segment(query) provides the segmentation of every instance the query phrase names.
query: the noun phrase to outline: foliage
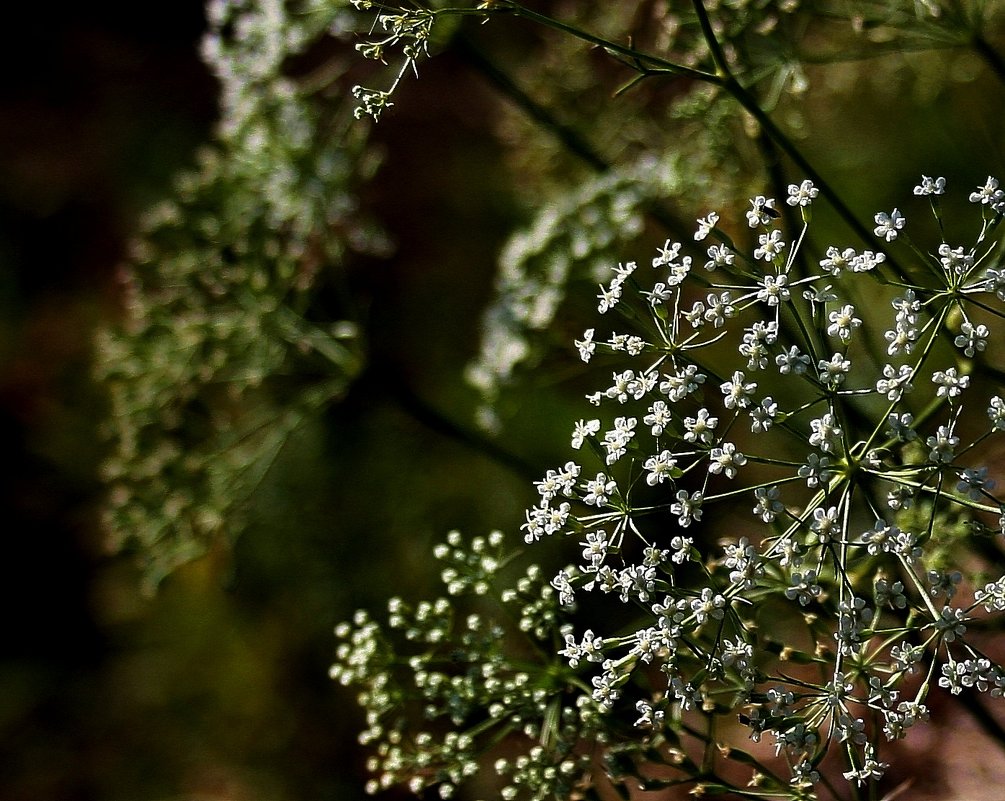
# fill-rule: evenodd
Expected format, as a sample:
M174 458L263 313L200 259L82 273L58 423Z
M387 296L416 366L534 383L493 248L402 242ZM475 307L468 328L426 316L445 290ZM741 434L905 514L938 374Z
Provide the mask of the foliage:
M260 481L289 435L311 412L341 395L362 365L362 340L353 319L314 318L314 297L338 277L335 272L353 252L386 248L379 233L359 215L355 191L376 165L366 146L366 132L345 112L335 114L319 100L339 86L347 65L334 58L302 76L286 75L291 59L303 55L326 28L340 29L341 12L321 9L290 15L281 2L233 3L220 1L208 6L212 28L204 40L203 56L220 82L220 115L215 143L199 152L197 167L177 178L175 196L147 212L129 262L120 271L126 307L123 322L98 332L94 376L107 387L111 408L105 424L112 451L102 470L110 489L105 518L112 547L137 546L151 587L172 569L240 531L244 500Z
M357 210L357 193L373 168L369 126L390 119L425 59L447 49L488 80L510 103L493 121L528 221L504 246L478 354L465 375L481 396L478 422L501 437L513 412L547 383L590 370L589 405L572 428L573 457L538 480L518 549L498 532L466 542L455 532L436 551L445 595L415 605L395 596L384 627L363 610L339 628L333 678L355 689L366 719L360 742L371 749L369 792L404 784L411 792L570 800L666 790L796 799L884 792L892 742L930 719L929 696L941 689L978 710L989 733L1005 742L977 695L1002 696L1005 676L986 637L1005 610L1005 505L995 491L1005 404L993 386L1004 370L993 343L1005 296L1000 240L1005 193L990 175L958 202L943 177L926 177L895 202L865 172L831 181L817 165L860 82L902 96L918 90L884 59L923 59L926 93L951 95L958 79L1005 83L1005 64L994 45L1002 12L995 2L676 1L611 4L485 2L390 6L369 1L293 3L213 3L205 56L222 81L222 117L216 146L178 186L177 198L151 213L125 278L127 320L100 335L97 374L111 395L108 527L117 544L137 542L152 581L241 528L241 510L294 427L341 396L363 369L365 351L351 302L325 305L322 290L355 251L380 251L386 244ZM349 62L317 52L352 29L359 57L387 67L349 89ZM625 257L656 243L651 269ZM561 551L560 570L546 570L548 539ZM496 457L505 451L467 434ZM584 325L572 350L567 332Z
M582 557L533 593L526 577L512 590L493 578L502 559L477 538L467 551L456 534L442 552L457 564L443 572L447 596L415 609L393 599L387 634L366 613L342 628L335 678L359 686L368 724L360 742L375 746L373 790L406 781L415 793L433 785L447 798L496 753L520 747L523 756L496 760L503 798L577 798L616 788L656 789L686 783L693 793L764 797L853 796L858 785L876 786L888 769L880 748L930 717L926 702L931 687L1002 695L1005 674L966 632L1003 608L1000 551L991 539L1005 533L1005 518L986 459L993 459L1005 401L970 376L1000 374L986 346L1003 309L997 233L1005 206L997 180L989 177L968 196L981 212L973 231L954 242L941 203L947 181L923 176L913 194L930 208L936 224L915 243L899 208L877 212L867 228L770 115L784 91L807 92L803 61L836 61L856 28L863 48L900 51L970 45L1001 78L1000 61L984 37L990 9L929 6L770 7L693 5L659 52L516 3L492 1L473 9L438 8L378 14L382 49L406 42L403 67L388 91L357 88L358 113L380 118L405 74L426 52L437 17L482 12L492 24L510 14L596 46L635 75L623 89L670 77L715 89L702 100L729 98L748 114L764 154L782 154L806 178L788 185L784 204L760 194L746 207L746 227L736 225L737 205L703 213L693 238L703 253L668 238L648 269L620 261L596 296L600 315L621 315L624 327L600 336L592 326L575 342L584 363L610 356L613 378L586 398L601 410L575 424L571 446L586 455L547 472L522 529L528 545L549 537L575 537ZM576 267L592 278L592 257L618 240L619 210L652 211L652 196L604 209L587 183L510 246L481 361L470 373L492 404L517 363L531 356L527 333L550 328ZM498 644L505 631L477 614L462 621L452 598L474 588L476 596L496 592L502 605L527 595L536 601L516 611L539 657L529 665ZM812 210L824 199L864 248L811 233ZM686 194L696 183L670 171L669 195ZM414 731L408 711L414 702L425 723ZM543 627L534 616L542 602L552 609ZM599 235L579 233L600 218Z

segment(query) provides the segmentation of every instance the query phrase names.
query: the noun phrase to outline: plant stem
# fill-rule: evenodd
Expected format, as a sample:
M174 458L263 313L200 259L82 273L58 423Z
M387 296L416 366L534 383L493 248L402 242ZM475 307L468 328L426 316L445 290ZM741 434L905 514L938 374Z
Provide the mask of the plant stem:
M882 249L875 237L857 218L831 186L814 168L789 138L760 106L756 100L733 75L710 22L703 0L693 0L694 9L717 70L720 86L729 94L752 116L767 135L816 186L850 228L865 242L877 250Z

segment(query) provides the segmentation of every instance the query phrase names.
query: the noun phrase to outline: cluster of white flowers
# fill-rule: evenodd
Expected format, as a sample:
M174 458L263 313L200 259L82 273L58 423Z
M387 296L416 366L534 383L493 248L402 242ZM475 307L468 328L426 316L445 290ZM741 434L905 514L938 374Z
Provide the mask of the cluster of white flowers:
M97 331L94 374L108 394L110 409L103 425L111 450L101 470L110 492L103 516L111 547L136 547L150 587L176 567L242 530L244 504L293 430L315 410L341 394L362 365L362 345L351 320L311 319L305 312L326 268L341 266L352 250L381 251L383 237L359 215L355 192L371 171L364 130L347 109L322 114L308 80L295 81L286 74L288 63L324 34L345 29L344 11L319 0L292 14L282 0L213 0L207 7L209 26L201 52L220 85L220 117L213 143L198 153L196 167L177 176L172 196L146 213L127 263L120 269L125 318ZM297 396L274 397L270 387L277 375L299 371L324 377ZM343 56L326 63L327 80L336 80L350 60Z
M747 214L750 250L737 245L714 213L699 221L696 242L707 241L708 262L671 241L661 248L649 276L634 264L617 266L597 298L605 320L618 312L635 328L601 337L591 328L577 344L582 360L617 359L613 385L587 396L598 416L576 423L572 446L600 461L603 473L572 461L539 483L540 498L526 513L525 541L568 534L582 546L582 562L559 573L552 584L568 606L587 594L609 595L643 610L634 633L604 632L594 623L582 641L567 632L564 654L574 667L586 659L601 666L593 681L593 700L609 710L646 686L650 695L631 702L645 728L693 707L709 710L724 702L745 708L755 738L769 732L792 767L792 783L799 787L820 779L811 769L832 744L843 743L849 762L846 778L861 784L884 774L868 709L879 714L886 737L898 737L919 720L928 684L919 689L903 680L922 664L955 694L969 688L1003 694L1005 673L965 637L969 620L1005 608L1000 580L979 588L944 562L967 551L971 538L1002 533L1005 516L986 458L1004 425L1005 401L972 377L989 366L984 357L992 326L1005 316L995 238L1005 204L992 178L970 196L981 216L970 244L937 242L909 274L895 266L899 253L862 253L831 247L816 266L802 252L815 188L807 181L789 188L789 204L800 209L805 223L789 245L771 198L755 197ZM898 209L876 215L876 235L891 243L905 239L908 219ZM793 676L782 660L815 663L831 677L824 685ZM786 636L780 626L805 626L813 647L785 646L785 657L773 656ZM914 194L929 199L945 190L945 180L924 178ZM770 698L769 686L790 697L783 711ZM981 564L978 573L1003 569L994 561ZM746 521L736 515L744 505L754 513ZM659 681L643 666L659 665ZM929 203L942 229L940 206Z
M603 643L588 632L577 642L566 632L564 652L535 664L527 661L524 647L534 651L568 629L544 574L534 565L501 593L498 574L514 554L503 551L503 535L497 532L467 541L456 531L433 554L445 565L440 576L449 595L413 606L398 598L389 600L386 628L363 611L335 630L339 642L331 677L343 685L355 687L368 724L358 739L376 752L367 765L374 776L366 788L371 794L401 783L417 794L434 787L441 798L452 798L456 788L479 771L486 745L509 735L531 744L522 752L499 753L491 766L506 783L498 792L502 798L571 798L594 758L580 746L586 741L606 742L597 705L577 690L575 674L563 662L596 661ZM460 615L461 596L492 593L506 614L494 616L483 609ZM424 724L415 732L400 713L403 705L413 703L421 707Z

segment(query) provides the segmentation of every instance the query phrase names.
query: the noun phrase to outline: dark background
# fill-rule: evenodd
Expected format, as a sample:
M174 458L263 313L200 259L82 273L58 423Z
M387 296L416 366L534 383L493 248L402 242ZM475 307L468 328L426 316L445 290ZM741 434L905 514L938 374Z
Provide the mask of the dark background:
M453 527L475 536L497 526L513 535L533 494L529 481L565 459L570 413L541 391L528 390L502 448L520 458L507 461L450 424L468 426L474 401L460 374L476 349L479 312L489 297L498 247L522 217L494 124L503 99L454 52L427 61L374 133L385 162L363 200L397 242L393 259L358 264L351 280L366 304L370 368L346 399L301 432L252 504L252 523L234 548L179 569L151 598L141 594L139 569L129 556L107 553L99 527L102 391L89 377L91 331L120 312L114 277L141 210L167 193L171 177L212 134L216 87L196 55L203 24L201 2L110 3L67 10L19 5L0 33L0 444L4 552L2 586L5 630L0 638L0 797L6 800L153 801L163 799L358 799L364 782L363 757L353 743L360 719L351 698L326 678L334 647L331 628L361 606L377 610L391 594L425 598L436 589L429 551ZM1002 171L1002 94L969 84L927 93L924 71L901 90L863 82L837 102L806 100L806 151L827 169L857 209L891 208L908 194L919 172L947 175L958 192ZM977 742L969 719L952 709L961 750ZM952 764L934 729L928 747Z
M430 66L424 80L380 131L388 157L367 201L392 227L400 258L363 266L354 280L368 301L372 370L344 402L306 430L285 454L267 491L256 496L252 525L233 551L201 560L170 577L152 599L140 593L140 575L131 557L107 553L99 527L102 391L89 380L91 331L119 311L114 275L142 209L168 192L170 178L211 134L216 87L196 54L204 23L200 2L107 4L71 10L22 7L4 28L0 75L0 457L3 461L3 635L0 639L0 797L7 799L351 799L361 796L363 756L351 746L360 721L350 696L326 678L334 647L332 627L359 606L380 607L390 593L430 591L429 550L452 527L485 534L484 520L511 527L527 500L526 481L456 437L426 405L467 422L472 405L459 372L476 347L477 311L488 296L495 251L509 221L506 197L481 190L493 180L493 144L481 134L485 88L455 80L449 58ZM449 162L453 189L429 197L430 180ZM464 106L441 99L447 84L471 100Z

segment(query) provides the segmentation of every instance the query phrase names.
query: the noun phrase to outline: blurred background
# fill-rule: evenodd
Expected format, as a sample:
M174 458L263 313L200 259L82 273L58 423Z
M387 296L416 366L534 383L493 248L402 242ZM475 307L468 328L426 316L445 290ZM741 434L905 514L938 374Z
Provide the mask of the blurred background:
M488 525L513 528L529 495L527 480L464 442L438 419L390 397L404 388L469 423L473 399L459 372L476 351L477 311L487 301L496 250L513 213L504 194L492 192L496 146L485 133L484 87L451 82L470 102L447 100L442 90L452 65L434 65L416 96L402 98L400 115L379 131L388 158L368 201L382 219L393 220L401 261L367 264L356 274L361 296L372 298L370 348L378 368L339 405L302 430L253 502L252 522L235 551L211 555L174 573L152 597L143 594L134 557L107 553L97 518L104 491L97 476L104 448L97 426L106 409L102 388L89 379L93 328L122 312L115 275L142 210L169 193L172 174L192 163L194 148L209 138L216 113L216 84L200 60L197 47L206 23L200 1L145 5L110 3L55 12L21 3L3 38L0 103L0 429L2 433L5 633L0 648L0 797L7 799L353 799L361 796L363 756L351 746L361 721L350 698L328 680L333 626L360 606L381 607L391 591L416 594L431 589L430 548L453 526L484 534ZM534 461L550 448L546 437L524 455ZM436 103L433 114L420 112L421 103Z
M13 800L361 799L364 757L353 744L360 721L350 698L326 678L333 651L332 627L359 607L380 608L391 593L423 598L436 591L430 549L453 527L473 536L497 527L514 535L534 494L529 482L563 460L581 392L566 350L509 403L506 437L495 441L472 426L478 400L461 375L478 348L481 311L489 301L498 254L512 228L528 223L534 194L579 181L594 168L559 153L551 134L527 149L527 111L460 45L427 62L371 136L384 161L362 201L394 241L393 257L358 261L350 279L365 309L369 366L344 399L298 431L250 502L250 524L232 549L221 548L171 574L154 595L144 594L134 556L110 553L98 522L104 490L97 474L105 449L98 424L107 407L101 387L90 379L92 331L122 313L116 274L142 210L169 193L171 178L212 135L217 86L197 55L205 23L201 2L180 0L150 6L114 2L59 12L20 5L0 47L0 424L3 483L5 632L0 647L0 797ZM895 63L827 74L846 91L779 110L804 138L806 150L834 175L864 219L908 194L922 169L963 188L1003 171L1001 89L964 58L952 83L925 74L942 68L900 57ZM506 39L472 26L471 34L527 69L562 55L518 27ZM751 144L742 169L722 172L723 187L755 186L764 174L748 167L763 157ZM627 145L582 125L612 159L626 159L641 148L645 127ZM604 79L579 114L590 120L590 103L608 104L618 76L591 54ZM628 258L645 259L664 233L648 224ZM558 107L583 96L582 85L554 85L551 99ZM637 106L650 112L672 99L673 91L653 89ZM555 336L564 346L583 329L563 323ZM709 208L699 197L680 216ZM867 168L874 182L856 180Z

